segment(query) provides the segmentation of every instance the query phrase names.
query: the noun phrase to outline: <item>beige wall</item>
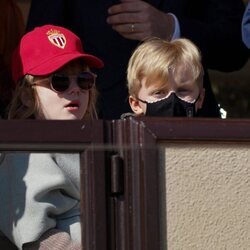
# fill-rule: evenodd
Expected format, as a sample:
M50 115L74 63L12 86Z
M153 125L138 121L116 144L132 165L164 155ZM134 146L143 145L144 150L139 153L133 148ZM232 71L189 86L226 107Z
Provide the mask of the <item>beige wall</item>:
M193 250L198 249L238 249L250 249L250 145L224 144L166 144L162 147L160 156L162 165L160 176L161 182L162 220L162 248L170 250L187 249ZM168 243L166 245L166 234Z

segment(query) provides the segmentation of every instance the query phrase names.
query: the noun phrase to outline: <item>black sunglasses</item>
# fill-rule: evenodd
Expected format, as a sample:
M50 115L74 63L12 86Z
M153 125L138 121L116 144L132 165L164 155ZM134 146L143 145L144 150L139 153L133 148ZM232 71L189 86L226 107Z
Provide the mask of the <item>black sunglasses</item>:
M50 77L35 81L32 85L36 85L40 83L41 82L48 81L50 84L51 89L55 91L56 92L62 92L66 91L69 87L71 82L71 78L77 79L76 80L76 82L80 89L84 90L88 90L92 88L94 86L96 78L96 76L94 73L90 72L82 72L81 74L75 75L57 74L57 73L50 76Z

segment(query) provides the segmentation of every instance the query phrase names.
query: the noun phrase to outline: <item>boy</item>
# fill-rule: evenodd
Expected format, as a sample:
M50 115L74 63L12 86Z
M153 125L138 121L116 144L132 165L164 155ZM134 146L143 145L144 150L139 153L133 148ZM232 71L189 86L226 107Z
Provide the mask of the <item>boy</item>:
M197 48L192 42L187 39L177 39L170 42L161 39L155 38L147 41L138 46L132 55L129 61L127 73L127 77L129 93L129 103L135 115L160 116L165 116L192 117L198 115L198 110L202 108L205 92L203 85L203 71L200 54Z

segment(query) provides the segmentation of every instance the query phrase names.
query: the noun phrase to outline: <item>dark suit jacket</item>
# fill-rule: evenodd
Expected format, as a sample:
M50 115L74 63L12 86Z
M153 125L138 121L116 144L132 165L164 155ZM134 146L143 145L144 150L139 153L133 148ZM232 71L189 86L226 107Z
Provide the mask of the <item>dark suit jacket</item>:
M126 72L127 64L132 52L138 44L138 41L134 41L123 38L106 23L107 13L107 9L112 5L119 2L119 0L107 0L103 1L95 0L76 0L72 1L68 0L33 0L28 26L29 29L42 24L51 23L68 27L82 38L84 47L87 51L96 55L103 59L106 67L98 72L97 85L99 92L100 90L99 109L100 117L107 119L119 118L121 114L129 110L129 106L127 101L126 76ZM241 40L241 20L244 9L243 3L239 0L148 0L148 2L163 11L175 13L180 23L181 35L192 40L201 49L205 69L210 68L226 71L230 71L238 69L243 66L247 58L245 48ZM204 82L206 90L206 95L204 104L200 115L218 117L219 113L217 104L211 89L210 83L207 74L205 74Z

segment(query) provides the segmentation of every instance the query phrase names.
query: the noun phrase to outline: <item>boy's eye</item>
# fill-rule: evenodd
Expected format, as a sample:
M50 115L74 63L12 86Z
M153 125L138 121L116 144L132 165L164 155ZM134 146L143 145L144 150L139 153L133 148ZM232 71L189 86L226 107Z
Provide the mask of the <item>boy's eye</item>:
M164 90L156 90L158 91L154 91L153 94L155 96L159 96L166 95L166 91Z
M181 96L185 96L189 95L193 93L195 89L186 87L179 87L181 88L177 88L175 91L177 95Z
M194 91L186 89L186 90L177 91L176 94L178 97L186 101L194 101L197 97Z
M186 96L190 94L190 91L188 90L182 90L180 91L176 91L176 93L177 95L182 97Z

